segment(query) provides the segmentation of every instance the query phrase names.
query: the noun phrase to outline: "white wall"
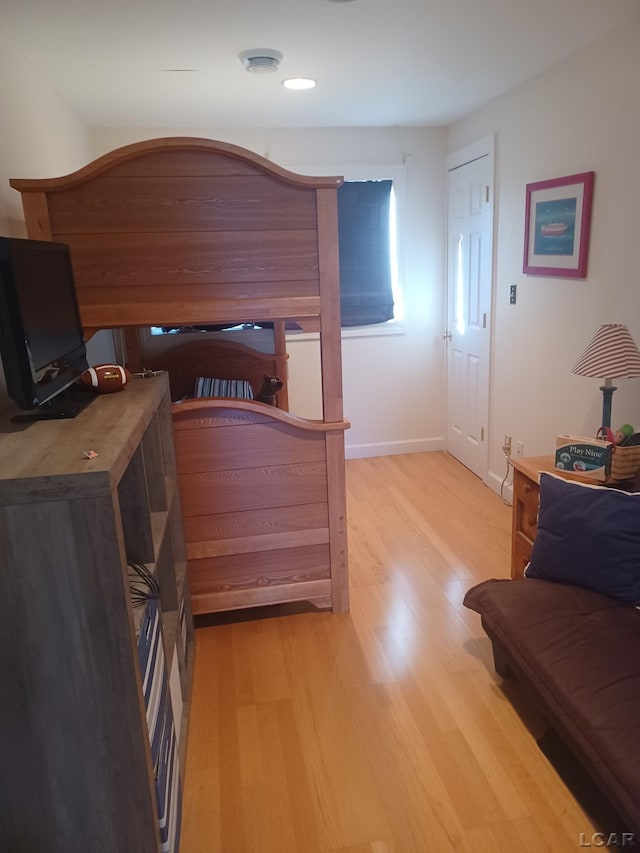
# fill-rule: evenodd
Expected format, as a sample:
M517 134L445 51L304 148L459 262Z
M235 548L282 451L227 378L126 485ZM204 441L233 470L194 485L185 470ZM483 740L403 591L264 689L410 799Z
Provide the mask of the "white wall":
M552 453L556 434L564 432L593 435L600 424L602 401L599 380L575 376L570 370L601 322L625 322L640 346L640 278L638 259L638 216L636 204L640 194L640 166L638 162L640 131L640 19L580 51L551 70L509 92L450 127L447 148L450 152L495 131L497 140L496 177L496 240L490 466L495 486L506 472L501 447L505 433L523 442L526 456ZM575 280L530 276L522 274L525 188L528 183L588 171L596 172L588 273L587 278ZM618 380L613 400L613 428L628 421L640 429L640 380ZM518 283L518 304L509 306L509 285Z
M443 328L445 139L444 129L241 129L193 128L94 128L91 133L93 158L121 146L148 138L168 136L194 136L211 138L246 147L289 169L304 171L309 165L342 174L351 167L370 165L373 171L385 166L406 170L406 194L398 203L401 262L406 304L403 334L371 337L346 337L343 341L344 413L353 425L346 435L348 456L370 455L442 448L443 444L444 372L442 333ZM305 417L320 417L319 376L319 348L316 340L290 341L290 410Z
M7 39L0 36L0 114L2 118L2 131L0 135L0 224L4 236L25 236L23 211L20 194L9 186L9 178L35 178L62 175L78 168L88 160L90 151L88 131L67 105Z
M0 37L0 115L2 119L2 129L0 133L0 235L5 236L24 237L26 234L20 194L9 186L9 178L28 178L49 177L67 174L91 160L88 131L66 104L12 45L4 38ZM100 333L90 344L90 358L94 347L99 356L112 355L110 333ZM0 365L0 409L8 405L3 373Z

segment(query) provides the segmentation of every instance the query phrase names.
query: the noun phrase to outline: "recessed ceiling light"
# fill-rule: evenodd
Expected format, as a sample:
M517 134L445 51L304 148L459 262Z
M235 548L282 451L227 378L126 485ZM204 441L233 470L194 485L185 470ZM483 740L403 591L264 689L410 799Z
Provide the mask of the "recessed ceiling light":
M247 71L254 73L269 73L277 70L283 58L283 54L278 50L262 48L246 50L239 54L240 59Z
M289 89L296 90L304 90L314 88L316 85L316 81L310 78L298 77L296 78L288 78L283 81L283 86Z

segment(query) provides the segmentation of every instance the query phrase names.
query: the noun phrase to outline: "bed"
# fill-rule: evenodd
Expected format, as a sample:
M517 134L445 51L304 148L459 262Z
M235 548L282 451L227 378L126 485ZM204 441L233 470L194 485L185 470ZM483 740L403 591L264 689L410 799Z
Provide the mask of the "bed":
M204 332L199 340L190 340L184 344L178 340L175 345L160 351L154 350L145 352L138 346L138 356L129 360L129 366L137 370L166 370L169 374L172 400L177 402L196 396L196 379L203 378L245 382L251 387L254 398L262 385L265 376L277 376L282 378L283 387L276 397L276 407L288 411L288 385L287 354L283 343L278 347L274 340L275 351L271 353L262 352L253 347L234 341L226 341L210 337Z
M337 189L343 179L298 176L245 149L208 139L173 137L132 144L109 153L71 175L43 180L13 179L10 184L22 194L28 237L65 242L70 246L82 319L87 337L100 329L123 329L130 367L168 370L172 389L174 432L186 546L188 578L194 614L305 600L340 613L349 610L344 453L344 432L349 424L343 417L337 238ZM310 421L287 411L285 322L315 323L320 335L323 419ZM274 351L266 356L241 344L204 339L151 355L145 351L143 330L156 326L260 322L273 323ZM274 406L248 399L190 399L196 376L243 379L254 385L266 373L282 374L285 385Z

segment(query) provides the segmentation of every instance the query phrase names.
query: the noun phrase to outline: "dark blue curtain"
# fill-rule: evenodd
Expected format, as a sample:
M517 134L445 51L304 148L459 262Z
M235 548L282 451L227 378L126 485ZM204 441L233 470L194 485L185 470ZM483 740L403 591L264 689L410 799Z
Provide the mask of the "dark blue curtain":
M340 267L341 317L342 327L381 323L394 318L391 276L389 221L392 180L383 181L345 182L338 190L339 263Z

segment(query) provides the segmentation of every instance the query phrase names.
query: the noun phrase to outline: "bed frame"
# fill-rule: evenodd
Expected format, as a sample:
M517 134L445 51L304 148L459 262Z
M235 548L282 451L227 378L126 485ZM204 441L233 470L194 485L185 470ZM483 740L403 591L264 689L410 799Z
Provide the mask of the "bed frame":
M138 359L131 361L129 366L142 370L163 370L169 373L172 400L177 401L193 396L196 377L208 377L226 380L241 379L250 383L255 394L261 387L265 375L276 375L282 378L284 386L276 398L276 407L288 411L288 389L287 352L265 353L235 341L226 341L210 337L208 333L201 333L203 339L181 343L158 352L141 350Z
M277 408L255 401L202 399L173 404L174 430L193 610L195 614L260 605L307 600L340 613L348 610L348 581L344 453L344 430L350 425L343 419L337 221L337 189L343 179L296 176L248 150L213 140L181 137L151 140L119 148L68 176L43 180L13 180L9 183L22 194L28 237L67 243L70 247L82 320L87 337L99 329L123 328L133 367L142 361L137 327L274 321L273 371L265 368L262 355L230 343L221 358L220 343L207 342L171 349L144 366L168 369L174 398L189 392L196 374L254 380L266 372L285 372L284 325L287 320L316 324L320 331L323 420L305 420L288 413L286 388ZM218 375L225 368L234 376Z

